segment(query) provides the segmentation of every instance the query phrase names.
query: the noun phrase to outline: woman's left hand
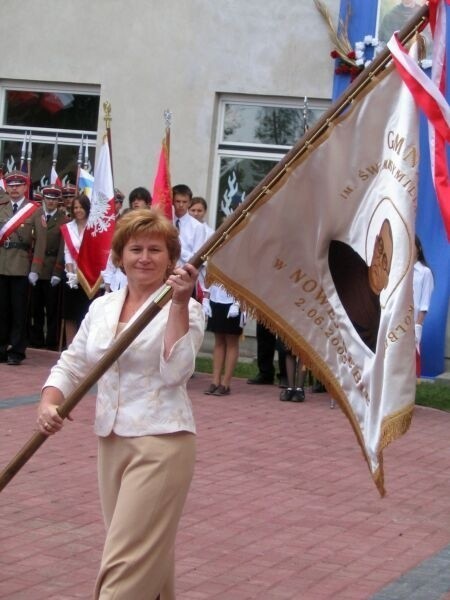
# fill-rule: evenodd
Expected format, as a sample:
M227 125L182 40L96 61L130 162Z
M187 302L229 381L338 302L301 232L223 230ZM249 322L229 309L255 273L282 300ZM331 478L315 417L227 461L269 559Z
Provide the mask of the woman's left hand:
M175 268L174 273L169 276L166 283L171 286L173 291L172 300L172 304L183 304L187 305L192 295L198 275L198 270L192 265L187 263L182 267Z

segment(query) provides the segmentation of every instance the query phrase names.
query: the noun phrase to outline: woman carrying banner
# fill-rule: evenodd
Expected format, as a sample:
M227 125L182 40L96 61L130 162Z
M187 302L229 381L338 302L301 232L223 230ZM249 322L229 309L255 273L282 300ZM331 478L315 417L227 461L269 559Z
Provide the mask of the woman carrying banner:
M433 292L434 284L432 272L425 259L421 242L417 234L415 237L415 260L413 276L413 295L415 328L416 354L416 376L420 377L421 366L420 365L420 347L423 323L429 308L432 292Z
M86 195L80 194L73 199L71 206L71 210L72 220L61 227L61 233L64 239L65 245L64 251L65 269L67 279L66 283L68 287L64 288L63 311L63 316L65 323L65 333L67 346L71 343L81 323L89 308L90 300L84 291L79 285L77 275L77 263L79 251L86 226L90 210L90 200Z
M191 298L198 271L191 265L174 268L181 252L177 229L158 210L129 211L118 222L112 244L114 262L122 266L128 278L127 288L100 297L93 302L71 346L64 352L45 383L38 411L38 428L46 436L59 431L63 424L56 408L108 349L112 342L153 301L166 281L173 291L172 298L98 382L95 427L99 440L98 470L100 494L107 534L94 598L104 600L115 598L174 600L174 548L176 532L193 473L195 457L195 425L186 385L195 368L195 358L203 339L204 319L201 305Z

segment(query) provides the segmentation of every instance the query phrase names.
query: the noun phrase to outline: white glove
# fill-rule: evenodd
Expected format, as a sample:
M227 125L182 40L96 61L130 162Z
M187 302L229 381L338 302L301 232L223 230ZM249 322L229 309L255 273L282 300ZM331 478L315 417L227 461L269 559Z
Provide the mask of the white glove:
M67 285L72 289L78 289L78 281L76 273L69 273L71 272L67 273Z
M38 274L34 272L30 272L28 275L28 279L30 284L34 286L35 286L39 278L39 276Z
M422 325L417 323L415 325L415 341L417 350L419 351L420 344L422 335Z
M61 279L60 277L56 276L52 276L50 282L51 286L54 287L55 287L60 283Z
M233 318L238 316L239 314L240 307L238 303L233 303L230 307L227 316L227 318Z
M212 317L212 311L209 298L205 298L205 296L202 300L202 304L203 310L205 317Z

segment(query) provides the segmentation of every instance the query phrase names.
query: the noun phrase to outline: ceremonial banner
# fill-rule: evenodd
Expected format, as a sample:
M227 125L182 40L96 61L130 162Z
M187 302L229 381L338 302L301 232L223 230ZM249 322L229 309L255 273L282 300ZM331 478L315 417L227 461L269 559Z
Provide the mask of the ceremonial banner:
M158 207L168 219L172 221L173 212L172 211L172 193L170 175L168 152L166 141L163 139L157 171L154 181L152 199L152 206Z
M100 151L94 174L94 185L92 195L90 213L80 248L78 260L78 279L87 295L91 298L96 294L101 283L101 271L105 269L111 245L115 222L115 213L114 190L108 142L105 139Z
M417 199L418 140L418 117L412 97L396 72L389 69L359 95L345 114L330 122L327 133L308 146L308 150L292 160L246 213L246 218L230 232L224 244L208 256L208 279L221 283L263 322L280 335L295 352L304 358L340 405L350 421L379 490L384 493L382 450L390 442L404 433L410 425L415 397L415 356L412 281L415 212Z

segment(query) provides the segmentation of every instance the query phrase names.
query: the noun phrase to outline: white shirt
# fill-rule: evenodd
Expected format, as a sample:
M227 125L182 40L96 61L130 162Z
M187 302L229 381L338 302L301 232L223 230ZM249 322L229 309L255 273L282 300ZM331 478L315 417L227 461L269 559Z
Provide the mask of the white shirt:
M180 259L177 264L182 265L186 263L197 251L203 244L205 240L205 230L202 223L197 220L187 213L184 216L179 218L174 215L174 224L176 225L179 220L179 226L178 226L181 245L181 254Z
M433 276L431 270L420 262L418 261L414 264L413 283L413 291L414 313L415 323L417 319L419 312L428 312L432 293L434 286Z
M116 291L123 288L127 285L127 277L123 271L118 267L115 266L112 261L112 256L111 251L108 256L107 263L105 269L101 273L104 283L109 285L111 291Z
M227 304L232 304L236 302L235 298L229 294L224 288L218 285L214 284L210 286L209 291L210 297L209 295L210 300L216 303Z
M168 358L164 359L164 336L170 305L170 300L99 380L96 404L95 433L104 438L113 431L118 435L127 437L173 433L179 431L196 432L190 399L185 388L195 368L195 358L203 340L204 330L204 317L201 305L192 298L189 303L189 332L175 343ZM66 397L84 380L91 369L112 345L118 327L120 314L127 294L127 288L98 298L93 302L72 343L53 368L44 386L55 386ZM152 301L157 293L150 296L125 327L120 336Z
M204 223L201 223L204 229L204 234L205 236L204 241L206 241L214 233L214 229L209 226L206 222L202 222Z
M17 206L17 211L21 208L23 201L24 203L25 197L22 197L22 198L16 201L11 200L11 205L12 209L15 203Z

